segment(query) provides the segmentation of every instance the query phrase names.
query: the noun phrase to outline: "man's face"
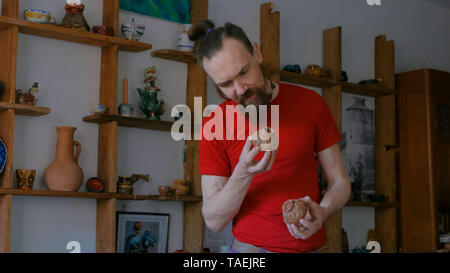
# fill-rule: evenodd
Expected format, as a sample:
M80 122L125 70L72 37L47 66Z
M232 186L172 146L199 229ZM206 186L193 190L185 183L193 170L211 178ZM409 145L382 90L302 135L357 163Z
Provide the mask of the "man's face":
M269 104L272 94L266 85L264 79L260 66L262 62L262 55L255 43L253 47L254 52L253 56L240 41L230 38L225 38L222 42L223 48L210 59L203 58L203 65L204 69L216 85L225 96L239 104L246 106L251 104L256 106Z

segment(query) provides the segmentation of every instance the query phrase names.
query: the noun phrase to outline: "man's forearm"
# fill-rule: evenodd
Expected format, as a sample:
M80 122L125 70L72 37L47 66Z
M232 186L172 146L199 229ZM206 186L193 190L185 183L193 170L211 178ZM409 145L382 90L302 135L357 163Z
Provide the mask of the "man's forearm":
M351 190L349 181L345 180L343 177L342 179L334 181L331 186L327 189L326 193L322 199L320 203L321 206L326 208L327 212L326 218L333 214L342 208L348 202L350 195Z
M237 213L246 195L249 186L250 186L253 176L246 174L241 174L235 171L229 178L224 187L206 200L203 206L203 213L206 223L210 229L217 232L221 231L234 217Z

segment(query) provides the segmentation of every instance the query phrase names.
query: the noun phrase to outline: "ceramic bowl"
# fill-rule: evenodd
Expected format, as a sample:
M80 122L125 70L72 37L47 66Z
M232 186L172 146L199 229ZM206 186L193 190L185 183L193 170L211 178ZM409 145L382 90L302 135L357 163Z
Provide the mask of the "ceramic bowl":
M5 144L0 137L0 174L3 171L6 164L7 156L7 149Z
M29 21L39 23L43 23L45 24L50 22L51 18L51 13L48 11L41 10L37 9L26 9L24 12L24 19Z

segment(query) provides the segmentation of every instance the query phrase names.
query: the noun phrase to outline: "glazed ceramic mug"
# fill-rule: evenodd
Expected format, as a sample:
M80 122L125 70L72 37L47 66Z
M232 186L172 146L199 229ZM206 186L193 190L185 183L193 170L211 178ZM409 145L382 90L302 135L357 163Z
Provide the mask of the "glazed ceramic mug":
M26 169L17 169L16 172L16 178L18 186L19 189L26 190L32 190L33 185L36 173L36 170Z

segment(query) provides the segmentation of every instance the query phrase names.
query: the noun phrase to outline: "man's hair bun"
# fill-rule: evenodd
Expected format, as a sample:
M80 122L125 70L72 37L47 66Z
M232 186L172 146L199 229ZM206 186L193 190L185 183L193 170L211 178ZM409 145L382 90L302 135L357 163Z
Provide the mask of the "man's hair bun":
M196 42L197 42L201 39L208 34L208 32L215 28L215 23L210 20L202 20L193 24L189 30L188 35L190 40Z

